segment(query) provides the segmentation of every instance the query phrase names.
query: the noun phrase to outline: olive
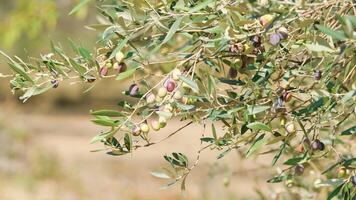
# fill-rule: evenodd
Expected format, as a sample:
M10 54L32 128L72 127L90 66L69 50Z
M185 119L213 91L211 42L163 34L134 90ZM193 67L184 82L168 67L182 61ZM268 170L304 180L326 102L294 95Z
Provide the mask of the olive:
M107 75L108 73L108 67L104 66L106 67L102 67L100 70L100 76L103 77Z
M284 92L282 96L283 101L288 102L291 100L292 96L292 94L288 92Z
M230 67L229 72L229 77L234 79L235 78L237 77L237 69L236 69L232 67Z
M137 136L139 136L141 134L141 130L139 126L134 126L131 131L132 133L132 135Z
M161 126L160 128L160 124L157 120L153 120L151 123L151 125L152 129L156 131L160 130Z
M126 71L127 67L125 63L121 62L123 63L115 63L113 67L117 72L119 74Z
M144 133L148 133L149 131L149 127L146 123L142 123L140 126L140 130Z
M174 91L175 87L176 89L176 84L174 80L169 80L166 85L166 88L168 92L170 92Z
M274 46L278 45L281 39L279 35L276 33L274 33L270 35L269 38L269 43Z
M155 98L156 99L154 94L152 93L148 93L145 98L146 98L146 102L149 104L151 104L155 102Z
M182 74L180 70L176 68L176 69L173 70L172 75L173 80L177 81L181 78L178 77L182 75L180 74Z
M323 144L320 140L316 139L311 143L311 146L313 150L318 150L323 151L325 148L324 142Z
M314 73L314 79L316 80L320 80L322 76L322 72L319 70L315 70Z
M121 51L120 51L116 53L115 57L116 61L120 63L121 62L122 62L125 56Z
M162 98L166 96L167 92L167 89L164 87L160 87L162 88L159 88L157 95Z
M262 26L266 26L270 24L271 24L272 20L273 22L274 16L270 14L266 14L266 15L261 16L259 20L259 21Z
M139 90L139 86L136 84L132 84L131 86L130 84L129 91L130 96L136 96L138 94Z
M356 186L356 176L351 176L350 179L351 183L355 186Z
M300 164L296 165L294 170L296 175L302 175L304 172L304 166Z

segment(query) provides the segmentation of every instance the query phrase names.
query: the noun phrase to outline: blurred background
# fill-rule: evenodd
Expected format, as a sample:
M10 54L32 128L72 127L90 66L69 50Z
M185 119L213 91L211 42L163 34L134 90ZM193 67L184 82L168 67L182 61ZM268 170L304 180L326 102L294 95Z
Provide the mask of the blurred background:
M26 104L17 99L20 94L11 94L8 78L0 78L0 199L9 200L75 200L84 199L89 200L104 199L108 200L153 199L183 199L178 185L166 190L159 189L165 182L151 176L149 172L158 170L164 165L163 154L173 152L181 152L189 155L193 161L199 148L199 139L202 129L200 125L189 127L168 141L123 157L112 157L102 152L93 153L89 151L102 147L88 143L101 129L90 122L89 109L114 108L116 103L123 98L121 94L122 88L129 84L112 81L99 82L89 93L83 93L89 86L66 83L42 95L33 97ZM10 55L16 55L24 59L28 56L35 57L49 53L50 42L61 43L64 48L69 50L68 37L91 50L95 44L98 33L84 27L96 21L95 7L91 4L73 16L68 16L69 12L79 0L0 0L0 49ZM185 199L263 199L262 191L266 194L279 189L274 185L267 185L264 181L276 172L269 171L270 156L262 156L257 160L250 159L243 161L238 153L232 152L217 163L216 158L218 152L204 152L199 165L187 180L187 194ZM156 137L169 134L182 124L177 121L158 133ZM0 56L0 73L4 75L11 73L4 58Z

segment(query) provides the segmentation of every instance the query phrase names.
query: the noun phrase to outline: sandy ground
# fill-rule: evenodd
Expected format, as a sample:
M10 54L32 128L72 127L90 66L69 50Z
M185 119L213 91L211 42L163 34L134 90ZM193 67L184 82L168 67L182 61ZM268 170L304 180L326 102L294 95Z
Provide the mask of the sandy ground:
M203 130L201 125L192 125L182 131L165 142L147 148L141 149L130 155L115 157L107 155L103 152L94 153L89 151L103 147L99 144L90 144L90 139L102 129L98 125L91 124L89 115L63 114L54 113L48 115L19 112L15 114L6 109L2 109L1 115L2 121L6 126L16 130L24 130L29 136L25 150L27 152L26 156L20 159L26 160L25 164L34 165L30 161L34 154L46 153L55 159L55 166L56 174L49 178L44 178L24 184L21 176L29 177L34 176L30 173L25 173L26 169L20 168L11 173L12 175L0 177L0 199L11 200L21 199L26 200L73 200L86 199L90 200L103 199L110 200L143 199L183 199L178 185L165 190L158 189L167 182L163 179L158 179L150 175L150 171L156 171L166 164L162 155L172 152L181 152L187 155L194 162L196 154L200 146L199 138ZM187 181L187 194L185 199L256 199L255 188L268 192L275 189L275 185L269 185L264 181L272 175L273 171L267 167L271 159L265 155L256 160L252 158L242 161L236 152L232 152L227 156L216 162L217 151L207 151L202 153L199 166L193 170ZM175 121L154 136L154 140L163 137L177 129L182 123ZM228 188L223 185L224 177L231 172L236 174L232 177ZM229 169L224 173L216 174L217 169ZM206 134L210 134L210 127Z

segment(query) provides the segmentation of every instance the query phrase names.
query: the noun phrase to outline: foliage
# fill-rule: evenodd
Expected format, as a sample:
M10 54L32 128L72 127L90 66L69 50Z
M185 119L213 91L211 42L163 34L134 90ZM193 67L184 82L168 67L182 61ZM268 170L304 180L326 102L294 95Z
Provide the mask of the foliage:
M178 152L164 156L170 167L163 172L153 172L154 176L169 180L168 187L180 181L185 190L185 181L189 174L199 163L200 154L207 149L220 151L216 159L222 158L234 150L243 151L247 157L262 151L272 154L271 165L281 165L280 173L266 182L273 183L285 182L288 187L294 186L313 196L323 187L335 187L327 199L338 197L345 199L355 198L355 187L352 181L355 175L355 152L352 147L355 136L355 103L356 33L355 5L351 0L339 1L277 1L179 0L152 1L147 0L97 2L101 23L88 26L101 32L96 51L92 52L72 42L73 50L79 55L72 58L66 55L60 45L52 44L52 53L26 63L17 57L13 58L8 57L10 66L15 73L10 83L13 90L23 90L22 101L58 86L61 81L69 79L89 84L102 79L115 78L119 81L129 78L132 84L124 94L136 99L135 104L121 101L117 110L97 110L90 112L94 117L93 122L103 127L104 131L95 137L92 142L103 142L109 155L117 156L131 153L140 148L145 148L167 140L191 124L202 123L204 128L201 138L201 146L195 161L188 161L188 157ZM174 116L188 123L158 141L152 141L150 133L165 127ZM299 178L308 176L304 171L309 169L320 173L313 190ZM81 1L71 12L75 12L90 1ZM211 136L206 134L206 126L211 123ZM216 126L223 125L223 131L218 133Z
M19 0L14 6L7 16L4 16L4 20L0 23L2 30L0 33L0 43L5 47L9 47L19 40L24 36L32 39L40 33L43 29L48 28L53 29L56 24L58 16L56 6L54 1L30 0ZM1 4L14 4L14 2L5 2ZM23 32L26 35L22 35Z

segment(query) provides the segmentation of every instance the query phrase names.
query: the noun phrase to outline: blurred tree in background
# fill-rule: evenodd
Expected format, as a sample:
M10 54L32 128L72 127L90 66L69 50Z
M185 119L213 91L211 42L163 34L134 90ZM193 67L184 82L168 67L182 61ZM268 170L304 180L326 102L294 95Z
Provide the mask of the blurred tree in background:
M20 0L18 1L8 1L2 2L1 13L2 13L0 25L3 31L0 32L0 45L6 48L10 48L18 41L23 37L27 39L33 39L39 35L42 30L46 29L53 30L56 25L58 19L58 15L56 5L54 1L52 0L45 1L41 0ZM8 13L5 12L9 9Z

